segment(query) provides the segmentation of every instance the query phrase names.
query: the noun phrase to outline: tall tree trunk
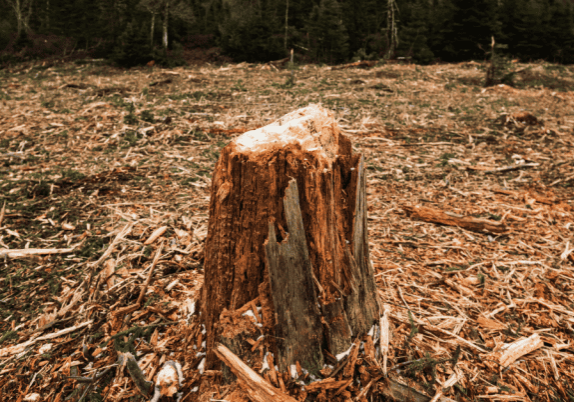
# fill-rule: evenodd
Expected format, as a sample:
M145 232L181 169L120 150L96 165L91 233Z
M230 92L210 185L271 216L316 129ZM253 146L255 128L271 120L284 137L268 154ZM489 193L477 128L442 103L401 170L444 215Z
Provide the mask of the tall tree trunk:
M24 27L26 30L27 33L30 30L29 25L30 18L32 13L32 0L28 0L28 11L24 16Z
M323 367L325 349L334 356L348 349L354 337L367 333L379 315L373 274L368 251L364 166L362 155L353 154L351 141L341 134L331 112L313 104L287 115L268 126L242 135L224 148L215 169L211 194L209 227L205 248L205 280L201 302L201 317L207 329L208 367L217 365L212 351L216 341L223 343L239 356L253 361L253 347L248 341L265 334L263 345L276 356L276 364L283 370L298 362L312 373Z
M387 38L389 47L387 53L386 58L390 59L394 57L396 48L399 42L398 33L398 27L396 19L396 14L398 11L398 7L395 0L388 0L387 21Z
M288 24L289 6L289 0L286 0L285 20L285 28L284 47L285 51L287 50L288 32Z
M156 13L154 12L152 12L151 26L150 41L150 46L153 50L154 33L155 27L155 21Z
M164 16L163 21L163 46L165 51L167 51L168 47L168 29L169 9L169 0L167 0L165 4Z
M23 28L23 20L22 13L21 0L13 0L12 4L15 14L17 22L17 38L20 38Z
M33 0L8 0L8 3L11 5L15 15L17 24L17 38L19 38L24 30L27 32L29 29L29 21L32 11L32 6Z

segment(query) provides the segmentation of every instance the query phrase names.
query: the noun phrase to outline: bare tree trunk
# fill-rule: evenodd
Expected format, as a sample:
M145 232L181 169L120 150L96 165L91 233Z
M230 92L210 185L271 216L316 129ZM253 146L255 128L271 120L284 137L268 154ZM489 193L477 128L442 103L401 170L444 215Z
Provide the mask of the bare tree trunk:
M49 30L50 28L50 0L47 0L46 3L46 30Z
M169 1L166 1L163 22L163 44L164 50L166 50L167 52L168 46L168 28L169 8Z
M32 6L33 0L7 0L13 9L16 18L17 26L17 37L19 38L24 30L29 31L29 21L32 11Z
M154 34L155 26L155 21L156 13L154 12L152 12L151 26L150 41L150 45L152 49L153 47Z
M23 21L21 5L21 1L19 0L13 0L12 4L14 9L17 22L17 37L20 38L22 31L23 25Z
M28 2L28 11L24 17L24 27L28 33L29 29L29 22L32 12L32 1L30 0Z
M286 0L285 22L285 28L284 47L285 51L287 50L288 32L288 23L289 5L289 0Z
M396 14L398 11L398 7L395 0L388 0L387 23L387 36L389 47L386 57L388 59L393 58L395 53L396 48L399 42L398 33L398 27L396 19Z
M379 315L373 273L368 250L364 162L361 155L353 153L351 141L341 134L331 112L316 105L311 105L287 115L268 126L242 135L224 148L215 169L211 194L209 227L205 247L205 280L201 301L202 318L207 330L208 366L216 366L218 362L212 352L216 342L221 342L246 361L253 361L254 349L248 341L265 335L262 345L272 352L280 369L284 370L297 362L312 373L322 369L324 362L324 347L332 356L347 351L354 337L367 333Z

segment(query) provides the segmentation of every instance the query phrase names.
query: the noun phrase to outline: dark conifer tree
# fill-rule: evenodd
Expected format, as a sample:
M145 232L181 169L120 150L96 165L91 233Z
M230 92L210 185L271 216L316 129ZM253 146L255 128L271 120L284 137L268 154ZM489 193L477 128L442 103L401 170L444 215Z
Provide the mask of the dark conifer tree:
M400 31L399 32L400 41L397 51L397 56L412 59L414 62L424 64L431 62L434 58L434 54L430 48L428 42L430 35L430 10L428 0L408 0L402 2Z
M283 57L284 51L282 29L283 25L273 13L271 7L265 2L254 2L243 0L232 0L224 4L221 21L219 25L220 43L224 51L236 60L254 62L271 60Z
M546 0L527 0L517 11L517 17L514 23L516 34L510 48L510 53L517 56L525 61L543 59L547 53L545 49L548 44L546 40L545 28L547 28L549 23L549 10L545 6Z
M348 57L348 33L343 21L343 17L340 5L337 0L321 0L319 4L314 7L309 18L307 26L308 38L308 45L315 60L329 63L340 62L344 60Z
M452 0L452 7L450 14L450 19L446 23L442 33L443 48L441 49L439 54L444 61L480 60L484 59L496 27L497 23L495 4L493 0Z

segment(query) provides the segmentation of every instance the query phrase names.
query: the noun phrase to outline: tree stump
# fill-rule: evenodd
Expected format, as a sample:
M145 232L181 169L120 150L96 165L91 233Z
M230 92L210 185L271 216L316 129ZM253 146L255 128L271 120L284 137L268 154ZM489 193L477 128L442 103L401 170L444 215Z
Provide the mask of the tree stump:
M349 349L354 338L368 332L379 315L373 272L368 249L364 161L361 155L353 153L351 141L340 132L331 112L317 105L311 105L286 115L268 126L243 134L224 148L215 169L210 203L208 233L205 246L205 281L201 296L201 319L205 325L208 351L207 366L214 369L219 364L213 352L216 342L222 343L249 364L256 365L263 345L271 354L265 358L272 372L276 363L282 372L298 366L314 373L323 368L326 356L331 362L336 355Z

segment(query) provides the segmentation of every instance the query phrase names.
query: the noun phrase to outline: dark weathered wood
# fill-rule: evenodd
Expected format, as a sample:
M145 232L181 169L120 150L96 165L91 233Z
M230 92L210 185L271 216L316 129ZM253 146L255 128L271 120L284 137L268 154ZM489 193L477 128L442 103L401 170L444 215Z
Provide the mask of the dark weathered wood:
M147 381L145 375L139 366L135 358L131 353L128 352L123 354L123 355L126 360L126 366L130 375L141 394L145 397L151 396L153 389L153 382Z
M408 386L403 384L396 380L389 378L387 378L384 386L380 386L379 389L386 396L390 398L395 401L402 402L429 402L432 398L425 395ZM449 398L445 397L441 397L437 400L440 402L456 402Z
M367 217L366 189L363 157L361 155L352 174L351 182L356 182L354 211L351 242L352 256L348 256L353 280L353 291L347 297L345 301L346 309L351 327L354 335L361 334L368 332L375 321L379 316L379 307L377 303L373 269L371 264L368 246Z
M301 365L311 372L316 374L323 366L322 346L323 332L313 278L312 270L299 203L299 194L296 181L291 179L285 193L284 202L284 211L287 223L288 237L278 244L273 222L269 224L269 237L265 245L267 262L271 287L271 291L276 318L276 325L275 332L278 342L279 369L285 371L291 365L299 361Z
M345 308L343 298L322 306L322 309L325 323L327 327L325 334L328 349L334 356L347 350L352 342L353 338L351 329Z

